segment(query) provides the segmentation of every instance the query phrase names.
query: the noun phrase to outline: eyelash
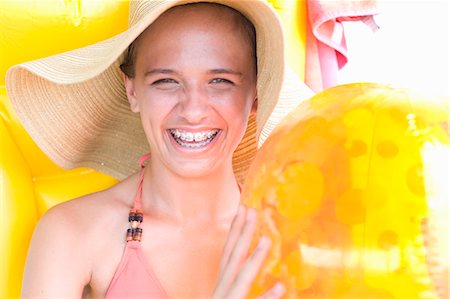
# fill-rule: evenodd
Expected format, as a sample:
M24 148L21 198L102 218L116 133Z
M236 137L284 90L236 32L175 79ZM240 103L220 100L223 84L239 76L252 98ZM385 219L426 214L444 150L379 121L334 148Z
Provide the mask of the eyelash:
M163 78L165 79L160 79L152 83L152 85L164 84L173 83L179 83L176 80L168 78Z
M211 79L211 83L223 83L230 84L234 85L235 84L231 81L223 78L216 78L212 80ZM218 80L220 82L217 82ZM215 80L216 82L214 82Z

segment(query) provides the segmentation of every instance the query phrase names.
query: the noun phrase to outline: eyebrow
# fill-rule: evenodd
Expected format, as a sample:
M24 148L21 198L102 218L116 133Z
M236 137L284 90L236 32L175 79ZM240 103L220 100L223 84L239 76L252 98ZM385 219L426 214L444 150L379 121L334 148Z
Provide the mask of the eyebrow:
M144 73L144 77L145 77L157 74L177 74L179 73L174 70L170 69L159 68L155 68L157 69L154 69L147 71Z
M241 77L244 75L241 72L237 71L236 71L229 69L219 68L221 69L214 69L209 71L208 73L213 74L227 74L236 75Z

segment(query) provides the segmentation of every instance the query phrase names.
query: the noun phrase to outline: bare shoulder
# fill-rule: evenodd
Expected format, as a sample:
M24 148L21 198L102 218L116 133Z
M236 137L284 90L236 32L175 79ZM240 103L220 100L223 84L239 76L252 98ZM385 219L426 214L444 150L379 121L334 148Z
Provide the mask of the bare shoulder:
M120 191L123 187L120 182L119 184L108 189L70 200L57 205L49 209L40 219L35 229L31 243L29 256L32 257L35 252L41 252L45 255L52 251L52 258L65 257L71 256L71 260L74 261L79 257L83 261L83 265L87 266L93 249L99 245L107 242L107 240L101 240L111 234L103 230L113 230L115 219L120 218L120 215L126 211L125 207L127 199L122 198Z
M111 215L121 211L123 208L128 207L132 204L133 194L136 189L137 179L135 174L121 182L107 189L67 201L50 208L43 216L40 220L38 225L38 229L49 230L54 230L63 229L72 233L86 235L86 229L93 229L93 223L101 224L103 220L108 220Z
M133 199L132 191L135 186L133 176L104 191L91 194L62 203L51 208L40 219L35 229L30 246L27 261L24 277L23 294L32 296L38 293L50 296L70 296L81 297L84 286L90 283L92 274L96 261L102 250L116 241L112 239L121 232L123 224L127 224L126 219L129 207ZM118 251L120 255L120 242L116 242L119 246Z

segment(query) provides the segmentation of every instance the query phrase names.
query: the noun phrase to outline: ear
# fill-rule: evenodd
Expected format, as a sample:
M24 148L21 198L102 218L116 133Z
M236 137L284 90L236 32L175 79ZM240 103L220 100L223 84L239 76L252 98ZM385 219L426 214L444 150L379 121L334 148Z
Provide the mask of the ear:
M258 99L256 95L255 98L252 104L251 111L250 110L250 115L256 115L257 111L258 101Z
M139 108L138 102L136 96L134 81L134 78L131 78L125 75L124 76L124 82L126 90L126 94L129 102L131 111L135 112L136 113L140 111Z

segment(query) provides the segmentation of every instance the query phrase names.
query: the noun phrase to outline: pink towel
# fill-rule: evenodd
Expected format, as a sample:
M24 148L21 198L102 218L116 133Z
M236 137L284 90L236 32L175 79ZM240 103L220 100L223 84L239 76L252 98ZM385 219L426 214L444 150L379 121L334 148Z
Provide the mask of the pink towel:
M337 78L338 72L348 61L344 28L341 21L360 21L366 24L374 31L379 28L372 17L380 12L376 0L361 0L357 1L341 0L308 0L307 6L309 22L307 22L306 57L306 65L305 80L308 86L313 90L317 92L337 84Z

